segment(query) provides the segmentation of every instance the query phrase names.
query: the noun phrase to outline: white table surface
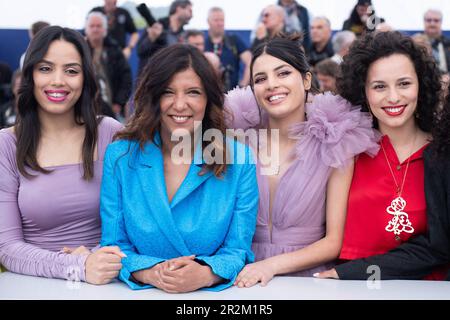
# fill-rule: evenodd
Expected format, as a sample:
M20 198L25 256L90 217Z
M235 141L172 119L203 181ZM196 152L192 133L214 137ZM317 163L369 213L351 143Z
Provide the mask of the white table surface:
M383 281L370 285L365 281L352 281L326 280L311 278L276 277L265 288L258 285L251 288L241 289L234 287L218 292L198 291L186 294L169 294L157 289L151 289L136 291L131 290L123 283L118 281L104 286L96 286L85 283L76 283L63 280L25 276L8 272L0 274L0 300L12 300L16 299L35 300L120 300L317 300L445 300L450 300L450 282L438 281Z

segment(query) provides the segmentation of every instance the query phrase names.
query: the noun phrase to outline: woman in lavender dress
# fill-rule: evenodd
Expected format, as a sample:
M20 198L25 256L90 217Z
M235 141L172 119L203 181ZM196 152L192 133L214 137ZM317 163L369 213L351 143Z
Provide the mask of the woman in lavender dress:
M259 282L264 286L276 275L310 276L333 265L334 261L339 255L343 238L348 192L352 177L354 157L363 152L374 154L378 151L377 136L373 130L370 115L359 110L340 97L327 94L315 96L312 103L306 103L311 86L311 74L303 52L294 38L278 37L256 48L251 65L251 89L237 89L227 94L226 106L232 115L230 127L244 129L250 128L269 129L267 142L258 142L257 150L258 158L257 169L260 198L257 225L252 247L257 262L247 265L241 272L234 284L240 287L250 287ZM265 161L261 155L271 155L272 163ZM278 133L279 139L273 139Z
M42 29L31 43L26 54L18 103L19 118L14 128L0 130L0 263L12 272L28 275L86 281L95 284L107 283L117 276L121 266L122 252L116 247L102 248L93 252L89 251L98 245L101 233L99 209L99 198L104 151L122 125L110 118L97 118L96 113L95 95L97 90L87 44L78 32L56 26Z

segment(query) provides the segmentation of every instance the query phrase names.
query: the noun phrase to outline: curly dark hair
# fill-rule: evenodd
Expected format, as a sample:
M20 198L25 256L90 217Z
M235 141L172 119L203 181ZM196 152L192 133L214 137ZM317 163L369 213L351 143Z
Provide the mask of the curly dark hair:
M450 156L450 99L450 95L447 95L445 99L443 107L440 111L435 119L432 131L433 140L430 146L432 151L433 159L437 159L441 160L442 158Z
M397 32L382 32L378 33L368 33L353 44L348 54L341 65L341 72L337 79L337 90L340 95L355 105L361 106L363 111L370 112L365 91L365 85L370 65L379 59L383 58L396 54L403 54L410 58L414 65L418 77L419 85L419 92L416 121L419 128L426 132L431 132L434 117L440 102L440 98L441 86L439 69L434 60L423 47L416 45L410 37ZM378 127L377 121L374 117L374 128Z

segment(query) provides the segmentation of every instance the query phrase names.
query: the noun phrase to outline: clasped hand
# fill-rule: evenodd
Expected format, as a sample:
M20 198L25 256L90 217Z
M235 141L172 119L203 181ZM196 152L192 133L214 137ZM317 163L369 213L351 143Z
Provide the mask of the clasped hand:
M194 260L196 256L192 255L193 256L188 256L171 259L158 264L149 269L141 270L133 273L133 277L142 283L149 284L162 290L169 293L182 293L194 291L200 288L207 287L213 285L216 277L212 272L210 267L201 265Z

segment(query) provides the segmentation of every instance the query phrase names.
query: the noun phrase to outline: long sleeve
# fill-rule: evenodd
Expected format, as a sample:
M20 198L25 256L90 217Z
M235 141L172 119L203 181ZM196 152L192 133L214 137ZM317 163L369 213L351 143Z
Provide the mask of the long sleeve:
M254 256L251 250L251 245L256 226L256 219L258 204L258 190L256 176L256 166L253 164L244 164L241 169L241 176L239 180L239 188L236 197L234 211L230 226L225 240L219 250L213 256L198 256L197 259L202 260L211 267L212 271L217 275L229 281L211 288L205 288L205 290L219 291L231 286L234 282L238 274L246 264L254 261ZM251 151L246 146L246 159L252 159Z
M0 262L8 271L27 275L85 281L85 261L88 256L79 256L45 250L25 242L23 235L21 216L18 203L19 175L15 160L15 143L10 135L5 132L0 132L0 216Z
M102 231L101 246L119 246L121 251L125 253L127 257L122 260L123 267L120 272L119 278L133 289L143 289L152 288L152 285L141 285L131 280L131 274L136 271L148 269L165 260L161 258L148 256L139 254L136 249L129 240L124 221L122 207L122 199L121 184L118 166L115 165L118 157L114 153L111 145L107 149L104 160L103 175L102 185L100 199L100 210L102 222Z
M367 272L369 266L375 265L380 267L381 275L381 279L385 280L392 279L421 279L425 276L431 273L434 267L450 262L450 216L450 211L448 210L450 202L450 176L448 167L444 170L439 166L434 163L427 149L424 153L425 167L425 188L427 208L428 229L428 233L414 238L385 254L351 261L335 267L340 279L349 280L353 279L364 280L370 276Z

